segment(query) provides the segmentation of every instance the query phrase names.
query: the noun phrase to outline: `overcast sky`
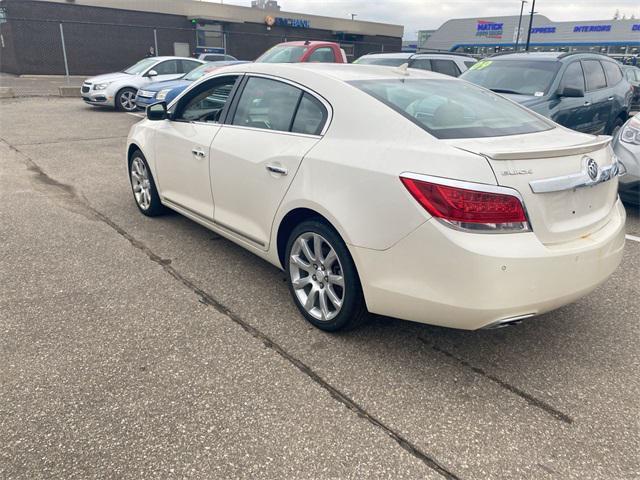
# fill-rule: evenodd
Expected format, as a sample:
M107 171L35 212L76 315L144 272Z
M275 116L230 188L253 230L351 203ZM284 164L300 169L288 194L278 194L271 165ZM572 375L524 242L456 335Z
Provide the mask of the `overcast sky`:
M364 20L393 23L405 26L405 39L416 39L416 30L437 28L445 21L452 18L510 15L519 15L520 0L335 0L278 0L282 10L337 17L350 17L350 13L356 13L359 20ZM536 11L555 21L592 20L611 19L617 9L628 17L632 15L640 19L640 0L536 0ZM221 0L225 3L250 6L250 0Z

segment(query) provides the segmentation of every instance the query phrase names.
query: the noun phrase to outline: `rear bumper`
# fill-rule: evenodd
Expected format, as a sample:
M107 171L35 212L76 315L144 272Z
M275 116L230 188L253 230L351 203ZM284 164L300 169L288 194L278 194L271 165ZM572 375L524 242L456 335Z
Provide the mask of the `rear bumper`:
M351 246L351 250L359 272L368 309L373 313L448 327L473 330L489 326L507 319L540 314L570 303L592 291L612 274L621 261L625 239L624 235L625 211L620 201L616 201L607 224L598 231L580 239L552 246L542 244L534 233L502 234L474 234L453 230L431 219L388 250L380 251Z

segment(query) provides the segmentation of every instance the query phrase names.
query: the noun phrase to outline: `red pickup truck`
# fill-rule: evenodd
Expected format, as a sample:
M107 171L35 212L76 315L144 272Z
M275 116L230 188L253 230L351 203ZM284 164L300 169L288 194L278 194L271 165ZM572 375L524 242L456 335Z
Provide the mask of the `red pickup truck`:
M278 44L267 51L256 60L257 63L291 63L308 62L331 63L347 63L346 55L344 51L338 43L321 41L292 41Z

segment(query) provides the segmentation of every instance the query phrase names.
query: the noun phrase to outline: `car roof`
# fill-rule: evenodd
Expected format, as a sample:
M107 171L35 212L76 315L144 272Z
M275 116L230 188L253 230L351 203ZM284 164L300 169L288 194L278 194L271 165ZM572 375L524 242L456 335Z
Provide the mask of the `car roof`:
M498 53L487 57L487 59L496 60L517 60L540 61L548 61L552 60L561 61L566 58L597 58L603 60L607 60L616 61L609 56L596 52L527 52L509 53Z
M408 58L416 54L406 52L386 53L380 52L378 53L374 53L366 54L359 58L365 57L372 58Z
M186 57L174 56L157 56L153 57L148 57L154 59L157 61L175 59L180 59L184 60L184 59L188 60L199 61L201 61L195 58Z
M306 46L327 45L337 45L337 43L328 41L314 41L310 40L308 41L297 41L283 42L276 45L275 46Z
M346 82L361 80L390 79L400 79L410 77L417 78L458 80L452 77L429 71L410 69L403 70L395 67L372 65L329 63L283 63L279 64L261 63L246 63L248 64L232 65L215 71L207 76L222 73L259 73L287 78L293 80L308 78L308 73L313 73L314 76L320 76Z

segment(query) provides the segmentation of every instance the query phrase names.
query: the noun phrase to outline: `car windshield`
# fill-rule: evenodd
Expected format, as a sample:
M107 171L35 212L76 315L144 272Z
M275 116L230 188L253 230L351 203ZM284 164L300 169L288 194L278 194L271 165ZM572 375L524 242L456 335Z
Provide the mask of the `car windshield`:
M124 73L135 75L141 74L158 61L158 58L147 58L140 61L134 65L124 70Z
M490 137L504 136L539 132L553 128L553 124L538 117L524 108L488 91L467 83L458 81L419 79L384 79L376 80L351 81L351 84L372 96L404 116L437 138L446 139Z
M275 46L266 52L256 60L256 63L298 63L307 49L307 47L299 46Z
M360 58L353 62L355 64L379 65L384 66L399 66L409 62L409 58L400 58L378 57L365 57Z
M547 93L560 67L560 63L556 61L500 60L487 59L477 62L460 77L466 80L499 93L507 93L525 95L543 96Z
M208 63L198 67L187 74L183 78L183 80L194 81L200 78L206 74L210 72L215 70L220 67L220 65Z

